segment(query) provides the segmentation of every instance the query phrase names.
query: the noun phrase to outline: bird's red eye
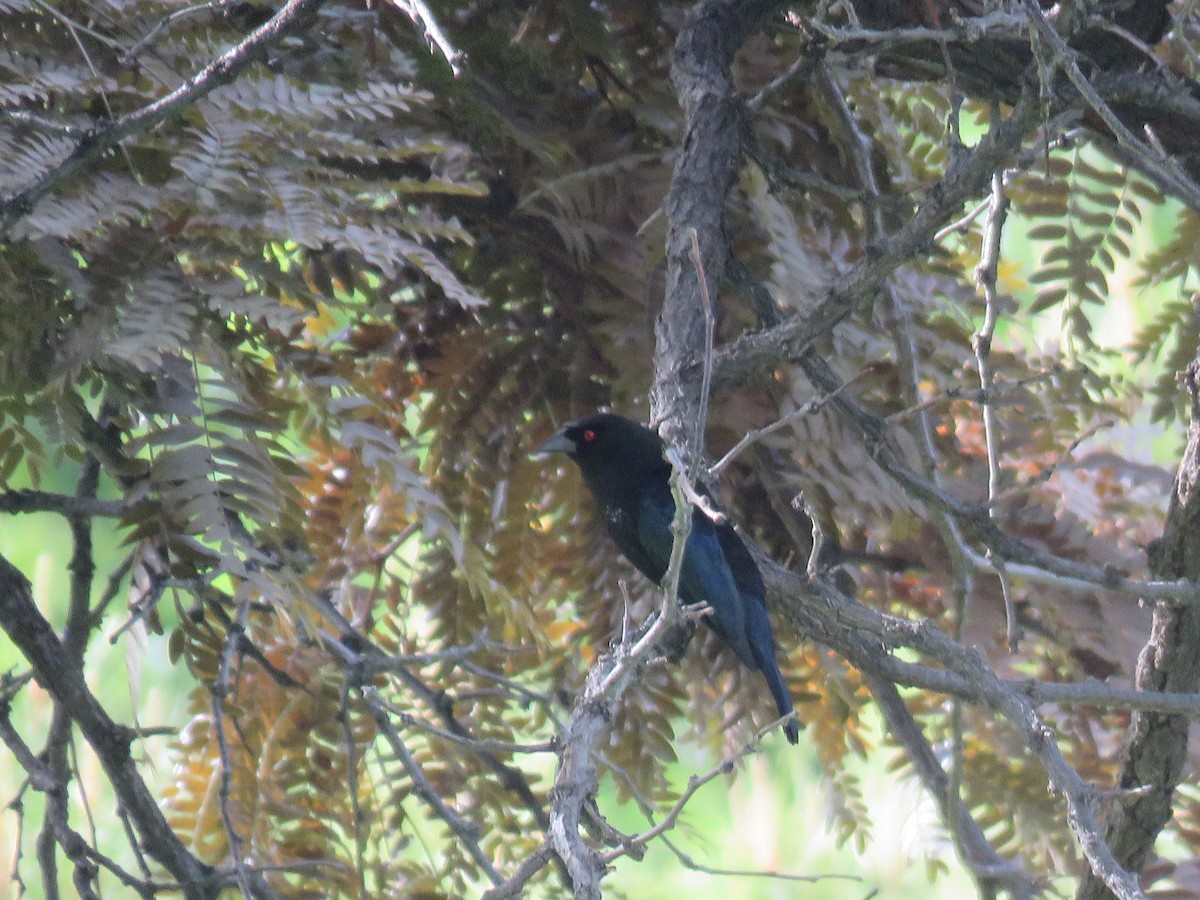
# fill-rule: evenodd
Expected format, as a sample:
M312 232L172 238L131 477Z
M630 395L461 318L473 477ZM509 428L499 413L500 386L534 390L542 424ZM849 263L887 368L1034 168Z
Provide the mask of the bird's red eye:
M588 429L583 432L582 436L585 442L590 442L596 439L596 433L593 429Z

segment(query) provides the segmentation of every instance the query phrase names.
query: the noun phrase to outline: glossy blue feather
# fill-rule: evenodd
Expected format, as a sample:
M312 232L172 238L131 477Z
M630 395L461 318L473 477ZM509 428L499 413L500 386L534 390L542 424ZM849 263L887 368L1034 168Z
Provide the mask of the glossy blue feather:
M662 441L652 430L613 414L598 414L568 424L541 447L542 452L564 452L576 462L601 510L607 530L624 555L645 575L658 584L666 574L673 542L672 525L675 507L669 484L671 468L664 458ZM715 523L699 509L692 509L692 523L680 573L680 598L685 604L704 604L712 609L705 621L734 651L743 664L762 673L780 716L793 712L791 697L776 661L771 628L764 601L765 591L760 571L744 541L729 522ZM799 726L794 719L783 727L789 742L797 743Z
M705 603L713 611L706 621L734 650L743 663L752 668L759 667L748 641L745 606L711 520L701 512L694 511L680 573L680 597L687 604ZM668 489L665 498L647 493L641 500L638 521L638 534L642 544L658 566L665 572L673 543L672 524L675 508Z

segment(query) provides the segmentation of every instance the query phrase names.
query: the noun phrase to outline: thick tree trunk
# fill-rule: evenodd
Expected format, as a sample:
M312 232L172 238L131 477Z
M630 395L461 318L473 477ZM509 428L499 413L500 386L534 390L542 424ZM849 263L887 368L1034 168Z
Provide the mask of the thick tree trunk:
M1108 841L1118 860L1129 870L1137 872L1146 862L1159 832L1172 817L1172 798L1187 758L1188 718L1154 712L1134 712L1128 742L1117 779L1117 794L1109 814ZM1162 538L1150 547L1150 569L1158 580L1200 579L1200 358L1192 362L1183 376L1191 401L1191 419L1186 447L1179 466ZM1139 657L1135 682L1141 691L1194 693L1200 685L1200 609L1159 604L1155 611L1150 639ZM1113 896L1102 882L1089 872L1077 894L1078 900L1097 900Z

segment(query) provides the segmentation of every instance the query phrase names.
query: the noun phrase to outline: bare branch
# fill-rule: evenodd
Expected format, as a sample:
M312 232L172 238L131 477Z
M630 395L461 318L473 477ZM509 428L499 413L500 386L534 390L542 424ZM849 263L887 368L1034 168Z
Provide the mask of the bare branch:
M1121 862L1136 871L1144 864L1160 831L1172 817L1173 792L1182 777L1188 742L1188 721L1182 716L1156 712L1136 712L1133 717L1116 784L1118 791L1137 791L1124 803L1113 806L1109 814L1108 837ZM1200 581L1200 366L1199 357L1187 369L1185 380L1190 397L1191 418L1186 446L1180 462L1162 536L1150 553L1151 572L1162 577L1183 577ZM1194 692L1200 685L1200 607L1173 608L1161 603L1155 609L1150 637L1137 662L1136 685L1141 691ZM1084 879L1077 896L1081 900L1096 900L1109 896L1106 886L1091 876Z
M422 0L392 0L395 6L403 11L415 24L420 26L426 41L440 52L450 66L452 72L456 77L460 74L465 55L451 44L426 2Z
M971 697L1008 719L1046 771L1054 790L1063 794L1072 831L1091 868L1120 898L1142 898L1136 879L1118 863L1107 844L1095 813L1096 790L1088 786L1065 760L1054 739L1054 735L1037 714L1032 703L1015 688L999 679L976 651L970 650L950 639L930 621L912 622L875 613L843 595L823 579L806 581L772 563L764 564L764 576L770 585L785 601L785 610L822 642L836 649L861 671L892 677L881 664L886 654L880 654L881 644L863 639L870 635L886 646L906 645L935 659L965 681Z
M176 9L164 16L157 22L127 50L122 52L121 61L126 64L136 59L148 45L156 41L159 35L177 21L196 14L217 9L229 0L207 0L202 2Z
M1123 709L1164 712L1200 719L1200 694L1148 691L1110 686L1099 682L1053 683L1030 681L1009 681L1010 685L1037 705L1052 704L1063 706L1090 706L1107 709Z
M137 770L129 753L130 731L112 721L86 685L82 673L33 602L29 582L5 559L0 556L0 625L34 668L36 678L78 725L99 758L122 804L136 823L147 851L177 878L184 895L191 900L215 900L221 883L211 868L194 857L173 833Z
M30 489L19 489L0 492L0 513L17 514L21 513L54 512L64 516L77 518L90 517L119 517L125 513L128 505L123 501L100 500L94 497L84 497L63 495Z
M405 687L437 714L446 731L455 736L461 744L477 752L503 785L515 794L543 830L548 827L548 819L542 805L534 795L528 781L520 771L504 763L494 754L479 747L479 743L454 714L452 704L445 695L432 689L402 662L402 658L387 654L360 634L327 602L323 603L309 596L318 610L331 618L344 630L340 639L328 634L323 635L325 646L341 658L350 670L359 673L360 682L372 672L386 671L396 676Z
M406 712L381 698L376 700L404 725L446 741L487 753L552 753L558 750L557 739L551 739L536 743L517 743L469 737L438 727Z
M1028 26L1026 17L998 10L983 15L966 18L959 23L941 28L911 27L899 27L880 30L865 28L860 26L834 27L818 20L811 20L808 24L828 41L830 50L845 53L856 53L866 49L875 50L915 43L925 44L931 42L943 45L954 42L975 43L988 38L1005 37L1023 37Z
M984 319L972 342L975 355L981 393L986 397L992 388L991 347L999 317L1000 300L997 288L1001 241L1008 208L1008 199L1005 193L1003 174L999 170L993 174L990 201L983 225L983 247L975 278L986 299ZM995 520L995 503L999 490L1000 466L997 445L997 424L993 406L985 400L982 404L982 411L988 470L987 496L989 517ZM1008 650L1013 653L1017 652L1020 635L1010 580L1002 560L988 553L1000 583L1004 603ZM999 114L998 108L993 106L993 117Z
M999 856L952 787L937 758L892 682L868 673L865 680L881 710L893 736L904 748L920 779L939 807L943 821L954 823L954 831L962 860L980 882L1001 885L1008 889L1014 898L1031 898L1037 894L1033 879L1024 871L1021 860L1007 860Z
M770 424L746 433L722 458L708 468L708 477L714 477L749 447L771 434L785 427L798 418L818 412L825 407L832 395L818 395ZM842 384L841 391L849 388L861 377L866 374L865 370Z
M363 687L361 693L371 714L384 737L407 772L412 783L414 791L438 818L445 822L458 838L476 863L494 885L501 885L505 880L495 868L493 862L482 849L479 842L481 836L479 827L465 819L444 801L425 775L420 766L410 752L387 714L385 707L375 688Z
M789 717L784 717L769 724L761 729L734 754L722 760L704 774L690 776L686 787L661 819L650 828L631 838L626 845L609 851L603 857L604 863L610 863L672 830L678 823L679 818L696 793L704 786L721 776L731 774L740 760L749 755L759 752L762 738L786 722ZM776 877L791 881L814 882L831 879L857 881L862 881L861 876L838 874L806 875L782 875L770 872L771 877Z
M41 862L43 883L49 897L58 895L58 871L55 846L69 830L66 786L71 780L73 768L71 760L72 716L63 704L55 702L42 754L49 770L59 784L59 790L48 792L42 830L37 841L38 856ZM90 597L95 568L93 549L91 519L86 516L70 516L68 520L72 541L72 553L68 566L71 575L66 624L62 636L62 648L69 655L71 666L80 671L93 628L90 615ZM95 866L78 852L78 848L63 848L75 864L73 882L84 896L95 896ZM84 459L77 481L75 500L86 501L95 498L99 480L99 463L94 455Z
M507 898L519 896L524 887L554 856L554 852L548 843L542 843L535 852L525 859L509 879L482 894L481 900L503 900Z
M221 817L229 843L229 848L238 887L244 898L252 897L250 875L243 852L243 840L233 820L231 798L235 768L226 731L226 717L225 700L232 692L234 658L240 641L244 634L250 604L248 596L239 604L236 620L228 624L222 647L217 677L209 691L220 766L218 796Z
M862 261L837 281L809 316L791 316L777 326L740 337L716 353L715 385L737 383L788 360L797 361L818 338L829 333L838 323L873 299L895 268L933 246L933 238L952 216L957 216L965 203L985 189L995 171L1002 168L1037 124L1038 110L1036 98L1025 94L1006 119L996 123L973 148L957 157L943 179L926 194L914 214L897 232L870 245Z
M549 831L549 818L542 803L534 794L527 777L518 769L502 761L496 754L482 747L480 742L455 716L451 697L433 689L404 663L402 658L385 653L371 641L359 634L331 603L318 595L305 594L306 598L314 608L340 629L340 636L322 634L324 645L341 659L360 685L373 673L385 671L397 677L404 687L436 714L447 732L463 746L476 753L504 788L513 794L543 832ZM570 876L560 859L556 861L562 885L570 888ZM474 642L488 643L482 634ZM455 655L452 651L446 660Z

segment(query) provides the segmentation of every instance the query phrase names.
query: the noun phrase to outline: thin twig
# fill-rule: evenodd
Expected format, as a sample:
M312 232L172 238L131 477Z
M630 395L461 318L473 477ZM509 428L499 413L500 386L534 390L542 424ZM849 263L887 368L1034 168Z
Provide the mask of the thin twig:
M346 781L353 819L354 850L355 854L354 861L360 895L367 896L366 869L367 837L364 827L365 818L360 799L360 784L358 746L352 725L350 699L356 683L361 676L352 670L342 680L339 695L338 717L342 728L342 739L345 745L346 759Z
M740 760L760 751L762 738L785 723L789 717L783 717L760 729L731 756L727 757L704 774L690 776L685 789L658 822L650 828L628 839L627 845L610 850L601 857L602 862L607 865L637 848L643 847L672 829L678 824L679 817L697 792L704 786L721 776L731 774ZM776 876L791 881L812 883L824 880L845 880L862 882L861 875L823 874L819 875L796 875Z
M977 284L985 297L985 313L983 323L973 338L972 344L975 355L981 394L986 398L993 389L991 349L999 316L1000 301L997 283L1002 238L1009 202L1004 187L1003 174L998 171L993 174L989 205L983 221L982 251L975 272ZM981 406L988 473L987 494L989 518L995 519L995 501L999 493L1000 467L997 445L997 423L993 405L985 399ZM989 552L986 557L993 565L1001 587L1006 619L1006 639L1010 654L1017 651L1020 637L1016 611L1010 582L1002 559ZM993 116L998 116L999 109L993 106Z
M973 207L961 218L945 226L934 234L933 239L934 243L940 243L951 234L956 233L964 235L968 234L973 223L989 206L989 200L983 200Z
M1081 444L1103 429L1112 427L1115 423L1111 420L1102 420L1093 424L1059 452L1056 458L1034 476L997 494L989 500L989 506L993 508L1002 502L1027 491L1038 485L1048 481L1061 466L1072 457Z
M993 383L990 390L982 391L978 388L970 388L953 386L943 390L899 411L889 414L885 420L890 424L895 424L935 406L960 400L973 403L995 402L1009 393L1040 382L1060 377L1068 371L1056 366L1048 370L1037 372L1009 382Z
M808 20L808 24L825 38L831 51L842 50L845 44L867 44L872 51L914 43L935 43L942 45L953 42L974 42L999 37L1021 37L1025 32L1028 23L1024 17L1005 11L995 11L987 14L962 19L959 24L942 28L901 27L878 30L861 27L834 27L815 19Z
M392 0L395 6L408 15L413 22L422 28L424 37L432 47L436 47L448 63L455 78L461 73L461 67L466 56L452 45L424 0Z
M714 506L711 499L698 491L691 485L690 480L686 475L686 466L681 455L675 447L668 447L665 452L665 457L672 465L675 471L681 474L679 481L679 490L682 495L682 499L688 506L697 508L708 518L716 524L720 524L726 521L726 516Z
M531 754L557 752L558 746L555 739L533 743L519 743L464 736L436 726L403 710L395 705L379 698L379 702L399 721L406 726L452 743L486 752L518 753Z
M480 826L465 819L445 802L430 782L402 739L386 712L386 705L374 687L363 686L360 690L367 707L388 744L407 772L414 791L436 816L444 822L455 834L471 857L494 885L500 885L505 881L480 845Z
M248 596L239 604L236 621L229 623L219 660L218 676L210 688L210 695L214 731L217 741L220 767L218 793L219 808L229 845L229 849L238 886L244 898L252 899L250 876L243 851L243 840L234 823L231 800L234 768L231 750L226 731L225 699L234 693L232 685L234 660L240 637L244 632L249 615L250 601Z
M143 49L155 40L169 26L180 19L193 15L197 13L220 8L228 4L231 0L210 0L176 9L163 17L157 22L140 38L130 47L122 52L118 60L124 67L135 61Z
M510 878L490 889L482 894L481 900L503 900L507 898L519 896L523 888L554 856L554 852L548 842L543 842L536 850L525 859Z
M758 112L765 103L793 82L807 80L820 60L820 52L811 41L801 44L797 58L788 69L764 86L745 101L745 108L751 112Z
M708 468L708 476L714 478L745 450L765 437L790 424L798 418L818 412L827 404L832 395L818 395L768 425L747 432L722 458ZM838 391L847 389L867 374L867 370L863 370L842 384Z

